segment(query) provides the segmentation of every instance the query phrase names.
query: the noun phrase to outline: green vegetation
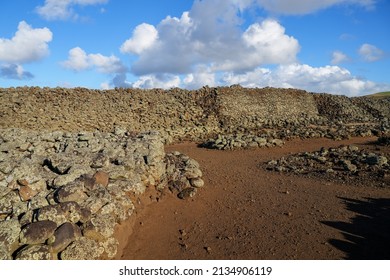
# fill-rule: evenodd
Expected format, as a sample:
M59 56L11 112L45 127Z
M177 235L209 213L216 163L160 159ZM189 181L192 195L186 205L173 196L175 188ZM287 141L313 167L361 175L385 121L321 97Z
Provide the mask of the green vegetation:
M380 98L389 98L390 96L390 91L386 91L388 92L381 92L369 95L367 95L367 97Z

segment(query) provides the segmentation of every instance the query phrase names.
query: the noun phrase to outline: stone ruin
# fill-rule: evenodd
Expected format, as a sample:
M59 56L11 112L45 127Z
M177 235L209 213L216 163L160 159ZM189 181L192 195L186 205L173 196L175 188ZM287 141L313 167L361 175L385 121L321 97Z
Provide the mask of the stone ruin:
M285 141L294 138L317 138L324 137L336 140L345 139L354 136L378 136L381 144L388 146L390 126L390 98L374 99L366 97L350 98L325 94L313 94L302 90L269 88L257 89L248 89L236 86L217 88L204 87L194 92L180 89L160 90L117 89L104 91L83 89L24 87L0 89L0 245L0 259L113 259L118 249L118 241L114 236L115 227L130 217L134 212L137 198L151 188L159 190L168 189L182 199L193 197L199 188L203 187L202 172L196 161L178 152L166 154L163 145L184 140L197 141L202 147L223 150L262 148L283 145ZM355 178L356 174L373 174L382 180L389 180L389 155L367 155L357 149L344 147L339 149L296 155L271 162L265 167L270 170L303 174L322 174L326 176Z
M131 133L118 127L113 133L91 132L70 133L57 131L40 133L18 129L0 129L0 244L0 259L39 260L111 259L117 254L118 242L114 236L115 227L130 217L135 209L135 199L149 188L163 189L168 187L177 193L178 197L184 199L195 195L197 188L203 187L202 173L196 161L178 152L168 154L164 152L163 140L158 132Z

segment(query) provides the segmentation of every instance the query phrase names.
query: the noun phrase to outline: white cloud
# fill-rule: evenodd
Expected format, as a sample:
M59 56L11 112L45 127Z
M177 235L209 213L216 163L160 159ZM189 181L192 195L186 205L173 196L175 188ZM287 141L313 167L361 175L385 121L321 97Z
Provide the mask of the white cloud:
M307 14L311 13L337 5L343 4L350 5L357 5L362 6L368 9L371 9L375 6L376 0L309 0L311 1L305 0L256 0L257 4L265 9L270 12L281 14L300 15Z
M368 44L364 44L359 48L358 52L362 59L368 62L372 62L377 61L383 59L385 55L384 51L380 49L375 46Z
M47 20L64 20L72 17L77 18L78 16L74 11L72 7L79 5L84 6L89 5L104 4L108 2L108 0L45 0L44 5L36 7L37 13L42 17Z
M22 66L18 64L4 64L0 65L0 77L2 77L8 79L24 80L34 78L33 74L29 72L24 70Z
M241 18L237 15L240 7L246 7L240 1L236 0L225 1L221 0L207 0L195 2L190 12L184 12L180 18L168 17L161 21L156 27L145 23L136 27L131 38L124 42L121 48L122 52L137 54L139 59L132 65L132 72L138 76L169 73L174 74L187 74L200 65L206 65L215 71L228 70L238 71L247 70L262 64L282 64L295 62L300 48L298 41L294 38L285 34L285 29L280 23L272 19L267 19L259 23L252 24L244 31L240 30Z
M141 76L135 81L128 81L125 73L118 73L110 83L102 83L101 88L106 89L115 87L134 88L160 88L167 89L176 87L180 87L190 89L197 89L207 85L210 86L227 86L235 84L239 84L245 87L263 87L294 88L306 90L310 92L320 92L352 96L357 96L369 94L374 92L387 91L390 87L388 84L379 84L353 76L347 69L335 66L314 67L304 64L292 63L294 64L280 65L273 69L258 67L252 70L243 72L238 74L231 71L222 71L216 72L205 65L201 65L196 68L194 72L186 75L160 74L153 74Z
M332 53L332 57L331 64L335 65L350 61L350 59L347 55L340 51L335 51Z
M208 67L203 65L198 67L197 68L194 72L185 76L183 80L183 85L185 88L192 89L197 89L202 87L206 85L211 86L215 86L217 85L215 73Z
M126 73L118 73L112 80L111 82L106 82L101 84L101 89L108 89L116 87L127 88L137 88L148 89L157 88L168 89L182 86L180 77L176 75L167 74L153 75L146 75L138 77L136 80L131 82L127 80Z
M238 84L248 87L263 87L267 86L289 88L296 88L314 92L321 92L346 95L351 96L363 95L388 89L390 85L382 85L355 77L346 69L335 66L314 67L304 64L291 64L289 65L282 65L273 70L262 68L258 68L245 73L236 75L233 73L225 73L222 79L222 83L227 85Z
M129 53L140 54L149 48L154 44L158 37L158 32L153 25L143 23L135 28L134 32L132 37L123 43L120 49L122 53Z
M127 71L127 69L120 60L120 59L113 55L108 57L101 54L87 54L84 50L79 47L75 47L69 51L69 55L67 60L61 63L63 67L76 71L81 71L95 67L99 72L104 73L110 74L115 73L122 73Z
M61 63L66 68L71 69L75 71L80 71L88 69L90 65L88 61L88 57L85 51L79 47L72 48L69 52L68 60Z
M11 63L26 63L40 60L41 59L48 55L49 51L48 43L52 40L52 32L47 28L38 28L34 29L28 24L24 21L21 21L18 26L18 29L15 34L11 39L0 38L0 61Z
M137 81L132 84L132 87L137 88L142 88L146 89L157 88L168 89L172 88L179 87L181 83L180 77L175 75L144 75L146 76L141 76Z

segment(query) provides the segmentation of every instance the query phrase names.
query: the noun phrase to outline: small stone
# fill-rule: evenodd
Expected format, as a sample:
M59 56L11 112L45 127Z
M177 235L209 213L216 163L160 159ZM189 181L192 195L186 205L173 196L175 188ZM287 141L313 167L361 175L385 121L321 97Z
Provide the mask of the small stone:
M282 147L284 145L284 141L279 139L272 139L270 142L274 145L278 147Z
M353 164L348 160L342 160L342 163L346 172L347 171L354 173L357 171L357 166Z
M107 187L109 182L109 176L106 172L100 171L99 171L94 174L93 179L95 180L95 184L99 184L105 187Z
M102 153L98 153L97 155L92 161L91 167L94 168L100 168L107 167L110 163L109 157Z
M18 179L17 182L19 185L24 186L28 186L29 183L28 182L26 179Z
M204 185L204 181L200 178L194 178L190 180L191 185L196 188L202 188Z
M369 154L366 159L366 163L368 163L370 165L377 165L382 166L386 164L387 164L388 160L385 156L379 156L375 154Z
M359 147L353 145L349 145L348 148L351 152L355 152L359 151Z
M29 187L33 190L39 192L45 191L47 188L46 181L44 180L39 180L39 181L29 184Z
M196 195L197 189L195 188L189 188L185 189L178 194L178 197L181 199L185 199L194 197Z
M88 175L83 175L81 178L81 179L84 183L84 186L88 191L92 191L96 189L97 187L96 183L95 185L95 180L92 176Z
M187 167L183 170L185 170L184 175L187 179L190 179L202 177L202 172L199 168L193 167Z
M30 187L28 185L20 187L19 191L19 195L22 201L27 201L31 200L34 196L36 196L38 192L34 190Z

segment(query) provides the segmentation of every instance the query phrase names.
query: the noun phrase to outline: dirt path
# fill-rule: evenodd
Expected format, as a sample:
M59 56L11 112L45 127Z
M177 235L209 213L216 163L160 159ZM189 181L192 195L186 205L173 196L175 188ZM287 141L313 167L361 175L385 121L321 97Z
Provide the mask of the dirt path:
M279 148L233 151L220 151L197 148L194 143L184 143L166 147L167 151L177 150L199 161L204 174L205 188L200 190L194 198L189 200L181 200L170 194L165 194L155 203L156 198L152 193L140 203L137 215L118 230L124 246L118 255L118 259L336 259L349 258L356 259L389 258L390 223L390 188L380 188L373 186L360 187L270 172L258 167L261 163L292 153L317 150L323 147L336 147L342 144L352 144L363 145L372 139L355 138L350 140L336 142L326 139L294 140ZM133 224L133 231L129 231Z

